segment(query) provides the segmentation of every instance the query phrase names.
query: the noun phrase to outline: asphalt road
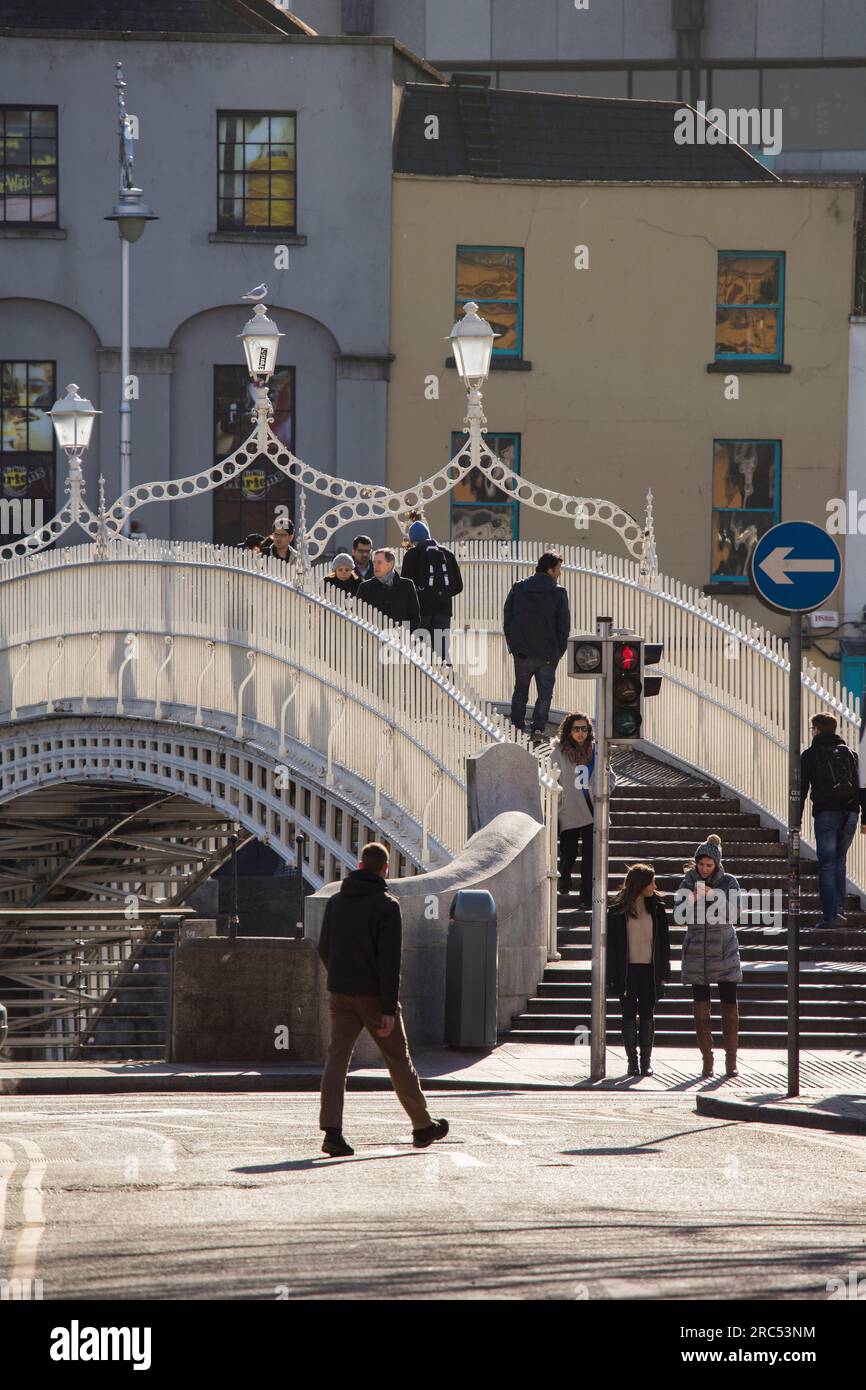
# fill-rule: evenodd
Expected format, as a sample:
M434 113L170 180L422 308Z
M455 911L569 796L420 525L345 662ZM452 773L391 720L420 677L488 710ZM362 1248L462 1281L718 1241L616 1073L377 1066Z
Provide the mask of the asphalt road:
M315 1097L309 1094L40 1098L0 1101L0 1278L42 1278L43 1299L559 1299L828 1299L827 1280L866 1274L866 1138L703 1119L679 1096L450 1094L434 1095L431 1111L452 1121L449 1138L426 1151L412 1150L409 1127L393 1095L350 1093L344 1123L356 1157L331 1161L320 1154Z

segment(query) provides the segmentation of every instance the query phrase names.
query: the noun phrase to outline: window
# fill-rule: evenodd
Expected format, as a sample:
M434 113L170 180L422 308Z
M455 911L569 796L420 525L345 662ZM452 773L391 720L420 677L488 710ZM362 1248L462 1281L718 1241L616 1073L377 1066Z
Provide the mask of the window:
M864 128L866 120L866 70L863 66L841 67L829 66L812 68L764 68L762 78L762 106L770 110L781 109L783 113L784 151L859 150L864 147Z
M719 252L715 344L715 360L741 359L781 361L783 348L784 253L758 254L739 252Z
M219 112L218 117L218 228L227 231L294 231L296 226L296 122L294 113Z
M490 481L486 474L476 469L471 469L451 492L450 537L452 541L476 539L518 540L519 506L517 500ZM486 434L486 442L492 451L516 474L520 474L520 434ZM461 432L453 432L451 438L451 458L457 453L466 441L466 436Z
M0 108L0 223L56 226L58 214L57 159L57 108L28 108L7 106Z
M455 319L462 318L465 301L478 302L480 316L489 322L494 332L501 335L494 343L494 357L522 357L522 341L523 248L491 248L468 246L457 246L457 263Z
M504 89L588 96L619 97L624 98L628 96L628 75L626 70L582 70L554 69L544 71L522 70L502 70L499 76L499 87Z
M54 435L49 411L55 400L55 364L51 362L21 361L1 361L0 366L0 544L6 544L44 525L54 514L55 484Z
M272 530L276 506L285 505L293 517L294 499L294 483L262 456L247 466L241 475L224 483L214 491L214 541L221 544L238 545L246 535L255 532L267 535ZM244 365L214 367L214 396L215 462L219 462L236 449L251 431L252 386ZM271 397L274 407L273 432L290 450L294 450L294 367L279 367L271 379Z
M746 586L749 581L751 555L758 541L780 518L780 442L763 440L715 440L714 444L711 558L711 582Z

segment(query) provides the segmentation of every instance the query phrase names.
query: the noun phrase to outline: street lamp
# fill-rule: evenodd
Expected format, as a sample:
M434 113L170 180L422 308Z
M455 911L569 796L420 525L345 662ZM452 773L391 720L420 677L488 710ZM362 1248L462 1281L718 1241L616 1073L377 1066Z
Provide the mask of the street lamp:
M120 171L118 201L106 220L116 221L121 241L121 308L120 417L120 493L125 494L131 487L131 414L129 274L129 247L141 237L147 221L159 219L142 200L142 190L134 185L133 175L136 129L133 118L126 113L124 83L122 62L117 62L115 85L118 95L119 153ZM129 535L129 516L123 522L123 535Z
M267 314L267 307L260 303L255 306L253 318L248 321L239 335L243 344L248 370L251 378L256 385L265 385L274 372L280 338L284 336Z
M88 447L91 439L95 417L102 412L95 409L90 401L78 394L78 385L73 383L66 386L66 396L56 401L49 412L58 444L65 451L70 462L79 460Z
M473 300L464 304L464 317L455 323L449 336L457 369L461 378L465 381L468 389L478 389L489 374L494 339L501 335L494 333L489 323L477 314L478 306Z

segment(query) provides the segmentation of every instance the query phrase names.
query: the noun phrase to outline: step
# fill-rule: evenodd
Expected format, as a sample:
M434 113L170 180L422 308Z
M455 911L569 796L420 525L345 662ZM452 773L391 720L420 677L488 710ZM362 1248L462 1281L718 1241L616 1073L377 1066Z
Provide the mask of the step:
M833 1050L850 1049L859 1051L863 1049L864 1038L861 1034L846 1032L823 1034L800 1030L800 1049L818 1050L825 1049ZM546 1032L542 1030L529 1028L514 1029L500 1036L500 1041L536 1042L549 1045L566 1046L575 1046L575 1034L573 1029ZM778 1049L782 1035L771 1032L755 1032L739 1037L739 1049ZM669 1046L681 1049L685 1046L694 1045L694 1032L690 1044L685 1042L684 1037L676 1032L662 1031L657 1026L654 1038L654 1048ZM621 1034L610 1030L607 1034L608 1046L622 1046ZM720 1046L720 1035L714 1027L714 1040L717 1050Z
M591 999L572 995L559 994L532 997L528 1002L526 1010L519 1016L555 1013L565 1017L586 1016ZM846 1018L866 1022L862 1001L833 999L804 1001L800 1000L800 1018L818 1019L828 1017ZM773 1018L780 1016L780 1010L785 1004L785 999L750 999L738 998L740 1018L766 1017ZM666 996L656 1002L655 1014L694 1020L689 998ZM613 1008L608 1000L608 1015L619 1017L619 1008ZM712 1000L714 1018L718 1012L718 1000Z

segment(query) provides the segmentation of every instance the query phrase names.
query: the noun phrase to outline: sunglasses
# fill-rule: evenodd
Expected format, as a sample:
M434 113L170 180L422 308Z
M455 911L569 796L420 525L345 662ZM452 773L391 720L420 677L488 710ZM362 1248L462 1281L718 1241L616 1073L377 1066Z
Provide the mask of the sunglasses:
M572 732L580 732L578 731L588 732L588 726L584 724L576 724L572 726Z

